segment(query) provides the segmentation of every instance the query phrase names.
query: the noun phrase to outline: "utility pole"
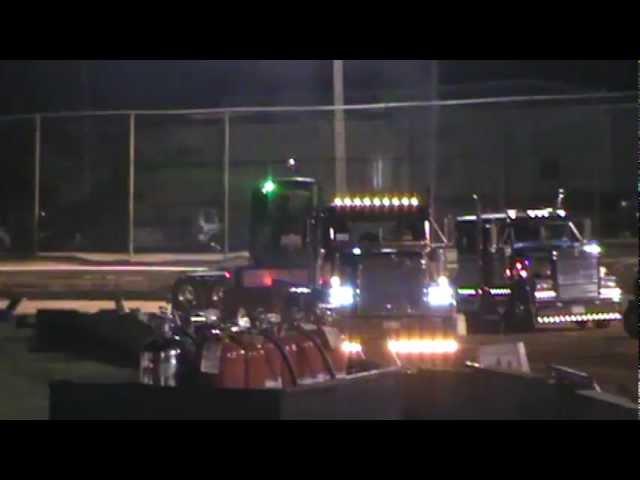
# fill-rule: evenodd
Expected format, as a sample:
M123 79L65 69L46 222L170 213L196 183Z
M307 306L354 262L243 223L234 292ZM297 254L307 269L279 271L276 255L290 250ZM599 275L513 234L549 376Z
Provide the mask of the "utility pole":
M90 195L92 186L92 171L89 150L91 143L90 139L91 133L91 119L86 117L82 119L82 158L83 186L85 195ZM91 104L90 91L88 68L88 63L85 59L80 61L81 93L81 110L91 110L92 106Z
M437 192L436 188L437 184L439 147L438 143L439 123L439 106L433 106L429 107L428 118L429 116L428 126L428 149L429 155L428 174L429 182L428 186L429 194L428 202L431 216L435 219L436 215L435 200ZM432 60L431 65L428 92L430 101L437 101L439 97L438 93L439 79L439 65L437 60Z
M344 106L344 81L343 60L333 60L333 80L334 106L338 107L334 112L334 141L335 163L335 183L336 193L342 194L347 193L346 168L346 142L345 119L344 109L339 108Z

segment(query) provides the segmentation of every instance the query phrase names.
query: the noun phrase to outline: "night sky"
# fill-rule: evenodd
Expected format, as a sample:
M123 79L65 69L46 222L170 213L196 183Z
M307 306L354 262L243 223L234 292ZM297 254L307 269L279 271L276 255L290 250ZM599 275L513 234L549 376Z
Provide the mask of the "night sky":
M332 68L330 60L305 60L171 61L146 60L65 61L48 60L44 61L0 61L0 114L87 109L148 109L206 107L323 104L332 103ZM543 81L565 86L564 92L637 90L637 62L632 60L550 61L461 60L440 62L440 80L442 85L473 84L517 80ZM427 99L431 65L429 61L383 60L347 60L345 64L345 87L347 104L376 100L375 92L390 91L405 92L402 101Z

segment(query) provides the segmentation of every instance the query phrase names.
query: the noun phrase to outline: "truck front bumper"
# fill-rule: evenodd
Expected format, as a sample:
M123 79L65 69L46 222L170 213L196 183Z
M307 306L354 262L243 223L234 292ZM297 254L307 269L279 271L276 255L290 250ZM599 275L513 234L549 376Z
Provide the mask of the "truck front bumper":
M451 368L457 360L460 346L458 342L459 335L458 316L454 310L440 315L422 316L355 316L339 319L340 329L350 341L360 346L366 359L377 363L383 367L400 366L414 368L420 367L441 368Z
M591 298L587 299L574 299L568 300L564 299L549 301L537 301L536 306L537 316L536 320L538 324L578 323L595 321L599 322L614 321L622 320L622 302L616 302L607 298L602 298L596 299Z
M477 289L463 288L458 290L458 310L466 315L478 313L484 315L491 315L493 314L502 315L506 309L511 293L510 289L506 287L494 287L496 288Z

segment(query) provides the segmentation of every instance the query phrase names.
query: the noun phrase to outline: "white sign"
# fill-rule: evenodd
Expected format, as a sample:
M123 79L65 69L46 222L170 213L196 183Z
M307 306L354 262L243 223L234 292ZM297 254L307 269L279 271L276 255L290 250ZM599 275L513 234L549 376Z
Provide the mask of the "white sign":
M481 367L509 370L514 370L526 373L530 373L530 369L526 353L524 342L516 342L518 343L499 344L480 346L477 353L478 363Z

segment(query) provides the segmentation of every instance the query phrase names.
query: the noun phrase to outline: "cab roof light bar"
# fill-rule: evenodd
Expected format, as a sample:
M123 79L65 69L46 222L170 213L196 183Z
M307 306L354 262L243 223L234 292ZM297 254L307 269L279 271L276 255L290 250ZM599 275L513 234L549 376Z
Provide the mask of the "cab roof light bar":
M342 208L368 208L411 207L416 207L420 206L420 201L418 197L414 195L386 195L382 196L352 196L336 197L331 206Z
M503 213L484 213L481 217L482 220L498 220L505 219L506 215ZM463 215L465 216L460 216L455 219L458 221L477 221L478 218L477 215Z
M554 210L547 208L545 209L532 209L526 210L527 215L531 218L549 218Z
M566 210L559 208L560 209L548 208L543 208L539 209L528 209L523 212L516 209L507 209L507 215L510 219L514 220L519 216L523 217L525 216L531 218L549 218L555 216L563 218L567 216Z

